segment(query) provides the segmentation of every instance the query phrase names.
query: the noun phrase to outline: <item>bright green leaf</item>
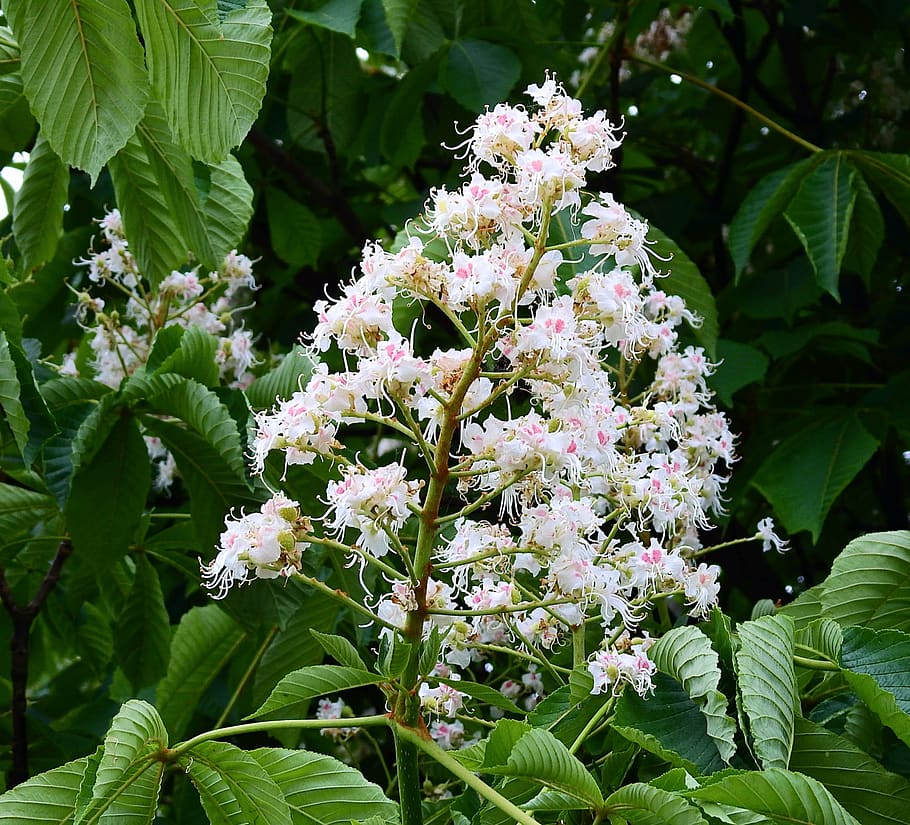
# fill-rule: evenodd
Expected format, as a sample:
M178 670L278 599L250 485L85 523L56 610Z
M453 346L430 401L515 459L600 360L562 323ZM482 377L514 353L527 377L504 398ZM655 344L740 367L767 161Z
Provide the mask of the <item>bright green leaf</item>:
M606 811L621 817L632 825L708 825L697 808L676 794L644 783L635 783L622 787L607 798L603 806Z
M798 706L797 685L793 661L794 647L794 628L791 620L784 616L766 616L759 619L741 624L738 629L740 642L735 658L743 709L748 719L755 753L764 768L787 766L794 736L793 729Z
M842 260L846 251L850 224L857 193L852 183L856 171L841 153L831 154L802 181L800 188L784 215L802 243L815 271L819 284L835 297L839 297L838 284Z
M31 151L13 213L13 232L18 249L22 257L21 265L24 270L30 270L42 265L53 258L62 230L63 218L69 183L69 170L50 147L42 131Z
M695 626L686 626L669 631L650 649L649 656L659 669L679 682L692 700L698 704L706 719L708 735L713 739L724 762L729 763L736 750L734 739L736 728L735 721L726 714L727 699L718 689L721 675L718 656L707 637Z
M175 140L193 157L207 162L220 163L226 159L230 150L243 140L257 116L265 93L270 59L271 13L265 0L248 0L242 7L228 13L219 22L214 0L199 3L194 0L136 0L136 12L146 45L146 55L155 96L163 106Z
M713 802L724 806L729 811L742 811L760 815L761 819L734 819L726 821L740 822L799 823L803 825L860 825L853 817L845 811L828 790L816 780L801 774L777 768L769 768L760 772L746 772L729 776L700 788L687 792L686 796L699 802Z
M468 680L457 680L439 677L438 682L445 684L486 705L492 706L511 713L522 714L521 709L513 702L502 694L499 690L489 685Z
M246 394L255 408L270 408L275 405L277 399L288 400L310 376L314 367L314 362L301 346L295 345L276 368L255 380L246 390Z
M864 703L905 743L910 744L910 634L895 630L876 630L869 628L849 627L844 629L843 644L841 651L841 664L846 680Z
M382 0L382 4L385 11L386 20L394 39L397 53L400 53L408 26L418 4L418 0Z
M148 81L142 51L128 3L124 0L81 0L77 3L62 4L54 0L8 0L3 7L21 48L23 83L32 109L42 126L42 131L54 152L66 163L84 169L95 180L105 163L124 146L142 115L148 95Z
M293 825L290 810L278 785L252 755L226 742L210 741L201 743L180 758L178 763L190 777L198 792L204 808L212 825Z
M480 112L486 104L497 103L508 96L520 76L521 64L514 52L504 46L481 40L466 38L452 41L446 59L441 68L440 77L441 84L456 100L470 110Z
M304 11L290 8L287 12L289 16L301 21L345 35L350 38L354 37L357 24L360 17L363 0L330 0L315 11Z
M905 778L886 770L866 753L848 740L821 726L799 718L796 723L796 737L790 761L790 769L814 778L823 784L846 810L864 825L900 825L905 822L910 804L910 782Z
M135 688L153 684L166 674L170 653L171 636L169 619L157 573L144 552L135 555L136 569L133 584L124 606L117 620L118 630L116 641L118 663Z
M310 633L325 653L333 657L340 664L352 668L367 671L368 667L363 661L353 644L346 637L321 632L315 629L310 629Z
M816 417L806 426L786 436L762 464L752 482L771 503L786 530L792 533L805 529L817 540L828 511L836 498L869 460L879 443L863 426L853 412L845 411Z
M824 615L833 619L843 626L860 625L878 629L893 629L910 632L910 531L896 531L868 534L850 542L836 559L820 595Z
M91 757L85 757L67 763L57 768L34 776L0 796L0 822L4 825L64 825L72 821L80 788Z
M366 820L377 816L381 822L398 823L398 806L386 797L378 786L365 780L361 772L329 756L300 750L288 750L276 748L260 748L249 753L278 785L289 807L294 825L345 825L352 820Z
M261 717L281 709L285 715L302 712L311 699L351 688L378 684L385 680L384 676L355 668L333 665L316 665L295 670L283 677L262 706L248 718Z
M171 352L162 358L155 371L161 373L173 373L195 380L187 385L175 385L173 392L181 392L176 387L181 386L187 387L186 393L192 393L200 385L210 387L219 384L219 370L216 356L218 345L216 337L197 326L190 326L184 331L176 348ZM157 340L167 328L158 332ZM152 361L150 357L148 369L152 370ZM190 420L181 415L177 415L184 420Z
M157 689L156 703L171 735L176 739L183 735L201 697L213 680L235 654L246 637L246 633L216 605L210 604L203 607L195 607L185 613L172 639L169 662L167 672Z

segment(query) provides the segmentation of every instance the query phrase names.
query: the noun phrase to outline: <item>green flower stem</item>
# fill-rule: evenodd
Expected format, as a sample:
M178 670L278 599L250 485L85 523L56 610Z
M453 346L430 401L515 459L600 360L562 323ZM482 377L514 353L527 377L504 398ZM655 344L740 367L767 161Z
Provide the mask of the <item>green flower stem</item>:
M457 512L441 517L436 520L437 525L442 526L455 521L481 508L494 499L523 478L530 474L531 471L524 471L514 475L509 479L495 489L480 496L480 497Z
M248 723L220 728L200 734L169 749L167 753L169 760L173 760L202 742L210 741L248 733L287 729L317 729L328 728L386 726L391 722L386 714L372 716L335 719L272 720Z
M323 537L307 534L305 540L306 542L320 545L346 553L350 553L359 556L367 563L376 567L392 578L402 580L407 579L407 576L386 563L359 548L348 545L341 542Z
M617 697L611 696L593 716L578 735L568 750L574 755L580 748L590 733L597 727L601 720L611 712L616 702Z
M518 605L471 610L447 609L427 609L426 614L431 615L439 615L459 617L470 617L525 612L539 607L546 609L553 606L575 603L572 599L565 598L554 600L522 603Z
M352 599L343 592L330 587L320 580L296 571L293 577L347 606L355 612L367 617L370 621L397 632L401 629L385 620L375 614L362 604Z
M221 728L235 705L239 697L254 674L264 654L274 638L277 634L279 629L277 625L271 628L253 658L240 680L237 686L214 726L217 729Z
M711 553L717 550L754 541L761 540L761 535L758 533L750 536L734 539L704 548L691 553L685 554L687 558L694 559Z
M420 736L415 730L400 725L396 727L396 741L403 740L415 746L444 767L451 773L521 825L541 825L536 819L518 807L464 766L430 739ZM411 825L404 821L402 825Z
M553 673L557 680L564 683L559 674L569 675L572 671L568 668L552 664L546 657L533 655L520 650L489 644L473 642L469 644L470 648L492 653L496 653L523 660L543 667L549 670Z
M577 668L585 664L587 657L585 645L585 624L583 623L572 628L573 662L573 668Z
M793 649L809 654L809 658L799 655L794 655L794 662L802 667L815 670L834 671L840 671L841 668L839 664L828 657L822 652L808 646L800 644L795 644Z
M811 152L816 153L823 151L822 148L800 137L731 94L690 74L630 52L626 58L669 74L675 74L690 83L714 94L743 110L769 127Z

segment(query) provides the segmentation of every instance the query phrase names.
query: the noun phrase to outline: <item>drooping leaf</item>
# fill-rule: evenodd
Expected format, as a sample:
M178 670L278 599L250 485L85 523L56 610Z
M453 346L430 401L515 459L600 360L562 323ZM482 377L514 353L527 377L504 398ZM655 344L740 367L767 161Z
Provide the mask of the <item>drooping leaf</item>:
M313 371L314 362L301 346L295 345L276 368L253 381L246 391L251 404L258 409L270 408L275 404L277 399L287 400L301 388L301 383L305 383Z
M31 106L53 151L66 163L84 169L94 180L105 163L124 146L142 115L148 95L148 81L142 51L128 3L124 0L88 0L62 5L54 0L13 0L4 4L4 10L20 45L24 88Z
M754 621L745 622L739 626L740 647L735 654L735 658L744 712L748 718L755 753L764 768L787 766L794 736L793 730L798 706L798 692L793 661L794 631L792 621L786 616L765 616Z
M31 151L13 213L13 231L18 249L22 257L21 263L23 270L30 270L51 260L62 232L63 217L69 182L69 170L51 148L42 131Z
M846 680L864 703L905 743L910 744L910 634L896 630L849 627L844 629L843 644L841 651L841 664Z
M200 191L189 152L174 142L161 107L153 100L137 129L137 137L142 145L161 192L172 214L175 226L198 259L210 268L216 268L231 249L237 246L252 213L252 192L236 159L230 156L209 167L209 191L205 198Z
M706 825L706 821L696 807L678 795L651 785L638 782L624 786L609 796L604 803L604 808L608 813L614 813L633 825Z
M125 233L140 270L154 286L189 259L189 247L169 207L160 183L145 147L137 134L133 135L122 149L109 161L109 168L119 210L121 214Z
M722 769L724 765L716 744L707 731L707 720L700 707L689 696L677 681L659 671L654 678L655 693L644 699L632 690L625 691L617 704L613 727L623 737L675 766L684 768L693 775L706 775Z
M824 614L844 626L861 625L878 629L892 629L910 631L910 532L906 531L867 534L850 542L836 559L820 593L820 599Z
M281 789L252 755L226 742L210 741L201 743L179 759L178 763L189 776L198 791L204 809L212 825L293 825L289 808Z
M384 676L350 667L334 665L315 665L293 671L281 679L266 701L250 718L262 717L281 709L286 715L303 711L311 699L351 688L377 684L385 680Z
M88 559L99 573L106 570L126 553L142 515L151 482L150 463L145 443L132 416L124 415L114 425L104 443L87 466L82 467L74 478L66 509L67 526L76 552Z
M718 339L717 344L717 359L719 363L714 373L708 380L709 387L715 391L722 402L729 406L733 406L733 395L740 389L763 379L769 366L769 358L757 348L747 344L727 339Z
M835 500L875 452L878 442L865 428L852 411L836 411L828 415L820 416L782 440L760 467L752 482L772 504L784 527L792 533L807 529L817 541L828 511Z
M210 604L203 607L194 607L184 615L173 637L167 673L157 688L156 703L168 729L175 739L181 737L190 721L200 698L214 679L236 652L246 637L245 631L216 605Z
M408 26L418 4L418 0L381 0L385 11L386 21L395 41L396 51L400 53Z
M897 154L862 151L853 151L848 154L870 182L885 195L907 224L910 225L910 156L903 154Z
M838 283L842 261L847 248L850 224L856 196L853 180L856 171L842 153L832 153L802 181L798 191L785 212L785 216L803 245L815 271L819 284L835 297L839 297Z
M22 450L23 462L28 466L32 465L45 443L59 432L55 419L37 385L34 367L22 347L14 343L8 343L8 354L12 361L15 370L21 408L29 424L28 437Z
M218 164L226 159L230 150L242 141L258 114L265 91L270 57L271 13L265 0L247 0L243 7L229 12L219 22L214 2L198 3L193 0L136 0L136 12L145 41L152 88L159 103L163 105L173 137L193 158Z
M0 406L5 416L7 424L12 432L20 453L24 456L29 437L30 423L25 413L21 400L21 388L16 366L11 350L11 346L4 331L0 329Z
M159 373L174 373L193 380L184 392L191 392L195 389L192 385L210 387L218 384L219 372L216 359L217 341L214 336L197 326L191 326L186 329L180 339L178 344L172 351L162 358L155 371ZM182 385L175 384L172 392L181 392L176 388ZM181 415L182 420L188 420Z
M91 797L74 825L99 822L123 825L147 825L154 817L158 804L158 793L164 766L163 760L151 758L153 754L163 751L168 745L167 732L157 711L145 701L133 699L123 705L113 720L104 740L104 748L97 770Z
M648 232L648 248L657 256L668 261L660 265L662 270L669 273L658 281L659 288L665 292L682 297L686 303L687 307L701 319L701 325L693 330L695 336L711 358L715 358L719 326L715 301L710 287L696 265L677 244L657 228L651 225Z
M718 689L721 675L718 656L707 637L695 626L685 626L666 633L651 649L649 656L659 669L679 682L692 700L698 704L706 718L708 735L713 739L724 762L729 763L736 750L734 739L736 728L735 721L726 714L727 699Z
M118 629L116 644L119 665L136 689L153 684L165 675L170 655L171 636L169 619L157 572L143 552L135 555L136 569L132 587L117 621Z
M420 98L435 79L434 72L435 66L431 63L425 63L410 70L398 85L385 109L379 141L380 151L395 166L413 168L426 142L423 118L423 107L414 105L414 100Z
M478 39L466 38L452 41L440 72L440 80L445 89L460 103L470 110L480 112L486 104L492 104L506 98L520 77L521 63L513 51L501 45Z
M697 801L718 803L733 811L742 811L760 815L761 819L732 819L726 821L741 822L797 822L803 825L860 825L851 815L847 813L828 790L816 780L798 773L777 768L769 768L760 772L742 772L685 793L687 797Z
M84 757L32 777L0 796L0 822L4 825L21 825L25 823L32 825L61 825L72 822L76 807L77 797L91 757Z
M296 9L288 9L288 15L308 24L343 34L350 38L354 37L357 24L360 17L363 0L328 0L319 8L313 11L304 11Z
M820 618L796 629L794 639L798 654L816 659L826 659L835 663L839 660L842 641L842 632L840 626L830 618Z
M274 748L260 748L249 753L278 785L289 807L294 825L310 825L317 822L321 825L345 825L352 820L362 821L377 817L380 822L398 823L398 806L386 797L379 787L365 779L360 771L348 766L329 756L305 751Z
M315 266L318 261L321 244L321 230L319 222L314 214L306 205L291 197L282 190L274 187L267 190L266 195L269 230L273 248L278 256L287 263L302 266Z
M875 198L861 174L857 174L854 179L854 185L857 195L850 229L847 249L844 261L844 266L857 272L862 276L868 288L878 254L884 239L885 231L884 217Z
M906 778L890 772L851 742L822 726L799 718L796 723L796 737L790 761L790 769L811 777L822 783L848 812L865 825L899 825L905 821L910 799L910 783Z
M746 265L751 252L774 218L781 214L796 193L801 183L819 161L815 158L810 158L771 173L757 184L744 199L730 225L728 244L735 267L735 277L737 281Z
M543 729L533 729L524 733L512 746L505 764L495 767L485 767L483 771L491 774L530 779L548 787L575 797L593 809L603 806L603 797L594 779L581 762L551 733Z

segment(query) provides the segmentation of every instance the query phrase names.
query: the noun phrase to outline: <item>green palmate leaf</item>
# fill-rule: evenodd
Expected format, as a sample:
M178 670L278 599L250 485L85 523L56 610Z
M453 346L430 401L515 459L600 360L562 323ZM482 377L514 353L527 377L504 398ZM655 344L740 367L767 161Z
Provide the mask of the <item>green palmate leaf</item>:
M794 629L791 619L783 616L767 616L739 625L740 646L735 655L735 659L743 708L748 719L756 756L764 768L787 766L794 736L793 729L799 701L793 660L794 648Z
M148 96L148 82L142 52L127 0L88 0L62 5L53 0L11 0L4 4L4 10L20 45L24 88L32 109L42 126L42 132L57 155L66 163L84 169L94 180L105 163L124 146L140 119Z
M398 823L398 806L386 797L378 786L365 780L361 772L329 756L304 751L273 748L260 748L249 753L278 785L289 807L294 825L342 825L354 820L362 821L377 817L380 822Z
M142 700L129 700L113 719L104 741L103 753L98 764L91 799L81 811L74 825L92 825L96 823L108 823L120 825L147 825L153 820L157 807L160 782L165 762L151 757L167 748L167 732L156 709Z
M302 266L315 266L318 261L321 244L321 228L318 220L311 210L301 202L291 197L279 188L269 188L266 194L269 229L273 248L276 254L287 263Z
M667 293L680 296L685 300L687 307L701 319L701 325L694 329L695 336L711 358L715 358L718 333L717 309L711 289L695 264L676 243L658 229L652 225L648 232L649 250L660 258L669 260L661 267L669 273L658 281L659 288Z
M857 174L854 179L854 187L857 195L850 230L847 250L844 260L844 266L858 272L869 286L871 276L884 238L885 230L884 218L879 205L862 175Z
M542 729L528 730L516 740L509 751L507 761L500 766L482 768L485 773L531 779L548 787L575 797L590 807L597 808L603 806L603 797L596 782L583 765L552 733Z
M609 796L604 803L604 808L609 814L621 817L631 825L708 825L697 808L678 795L644 783L634 783L621 788Z
M745 199L730 224L728 244L735 267L735 278L738 280L748 261L751 251L774 219L783 212L796 193L802 181L818 163L818 159L810 158L771 173L754 187Z
M136 258L141 271L155 286L172 271L186 262L189 256L189 247L166 200L153 165L140 138L134 134L117 155L110 160L109 167L118 206L121 213L125 233L129 239L130 249Z
M52 514L56 509L53 497L47 494L8 484L0 484L0 544L26 531Z
M820 781L850 814L865 825L900 825L906 821L910 797L910 783L906 778L890 772L851 742L822 726L799 718L796 724L796 735L789 768Z
M760 467L752 482L771 503L785 528L792 533L807 529L817 541L828 511L836 498L859 472L876 450L879 442L863 426L852 411L837 411L818 418L782 440Z
M251 494L245 478L227 464L219 451L200 435L183 427L152 416L143 417L143 426L150 434L159 436L174 456L182 480L190 494L190 507L196 532L200 546L204 548L214 548L224 527L225 514L230 512L232 508L260 504L261 499Z
M91 758L85 757L33 777L0 796L0 823L7 825L62 825L72 823L80 788Z
M280 788L253 756L226 742L211 741L200 743L177 762L190 777L198 792L204 809L212 825L293 825L289 807Z
M850 157L875 187L882 192L897 210L906 223L910 225L910 155L857 151L848 153Z
M465 38L452 41L440 72L440 80L445 89L460 103L472 111L481 111L485 105L495 103L506 98L520 76L521 64L514 52L504 46L481 40Z
M265 652L257 670L253 690L253 702L260 706L283 677L293 670L320 664L323 659L323 646L320 639L337 639L341 637L327 636L318 631L334 629L338 614L337 602L326 596L310 591L306 595L303 603L293 615L284 628L279 631ZM367 669L361 664L355 666Z
M732 406L734 394L740 389L753 383L763 380L769 365L769 358L758 349L750 345L726 339L718 339L717 344L716 356L719 364L707 383L727 406Z
M286 714L302 713L311 699L331 693L351 688L377 684L385 680L384 676L355 668L332 665L317 665L296 670L283 677L265 702L250 718L260 717L281 710Z
M706 718L708 735L713 739L724 762L729 762L736 750L734 739L737 724L726 714L727 698L717 689L721 678L719 659L708 638L693 625L672 630L661 638L648 653L657 668L678 681L692 700L698 704Z
M385 11L386 21L395 41L396 51L400 52L409 23L414 14L418 4L418 0L382 0L382 4Z
M31 152L13 212L13 231L17 246L22 258L21 265L24 270L30 270L52 259L62 232L63 217L69 182L69 170L51 148L43 133L40 133Z
M150 463L146 447L135 420L130 416L123 416L117 422L92 460L75 475L66 508L66 521L75 551L86 558L100 572L105 571L125 554L142 516L151 481Z
M294 18L318 27L327 29L353 38L360 17L363 0L329 0L316 11L303 11L295 9L288 10L288 15Z
M613 728L625 738L674 766L684 768L693 775L709 774L722 769L724 765L715 742L707 733L707 720L701 709L675 680L658 671L654 678L655 692L645 700L632 691L625 691L617 705Z
M216 676L235 654L248 634L216 605L211 604L204 607L194 607L184 615L173 637L167 673L158 686L156 701L168 730L175 739L183 736L199 700Z
M20 453L24 456L29 437L30 423L21 402L21 389L16 362L14 361L11 346L4 331L0 329L0 405Z
M759 819L738 817L725 820L732 822L800 823L804 825L860 825L843 808L826 788L815 780L801 774L777 768L770 768L761 772L746 772L726 777L706 786L686 792L686 796L701 803L708 802L721 804L728 813L745 812L760 815Z
M144 38L153 91L165 110L167 119L177 143L197 159L217 163L226 159L230 150L242 141L257 116L265 91L270 58L271 14L265 0L247 0L243 7L229 12L219 21L214 0L199 3L194 0L136 0L136 11Z
M367 671L368 667L363 661L353 644L347 639L341 636L321 632L311 628L310 633L325 653L333 657L340 664L352 668Z
M910 631L910 531L895 531L869 534L852 541L834 561L831 574L825 581L820 597L824 614L844 626L862 625L878 629L893 629Z
M842 153L830 154L803 180L797 193L787 209L785 216L803 245L815 271L819 284L837 299L839 295L838 284L842 260L846 251L850 224L857 193L853 185L855 169Z
M135 555L136 569L132 587L117 621L118 629L116 644L119 665L136 689L153 684L165 675L169 659L171 638L169 619L157 573L144 552Z
M314 363L309 355L300 345L295 345L277 367L254 381L245 392L251 403L256 408L271 408L278 399L289 399L293 393L299 390L301 383L305 383L313 371Z
M252 192L236 159L229 157L208 167L208 193L200 192L192 160L188 151L174 142L161 107L153 100L137 129L137 137L145 152L161 193L171 212L175 226L198 259L211 268L217 267L228 252L237 245L252 214Z
M850 627L844 629L841 663L846 680L864 703L906 743L910 744L910 664L910 634L895 630L876 630L868 628Z

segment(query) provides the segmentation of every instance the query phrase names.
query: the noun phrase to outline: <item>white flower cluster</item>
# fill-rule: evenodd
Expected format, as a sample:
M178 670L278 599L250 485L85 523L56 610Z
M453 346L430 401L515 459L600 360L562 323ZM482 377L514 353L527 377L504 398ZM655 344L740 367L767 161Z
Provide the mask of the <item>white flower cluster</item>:
M511 648L538 662L593 617L603 623L604 643L588 658L595 691L617 691L623 682L646 694L654 670L640 641L620 649L616 640L639 625L656 600L674 596L696 616L706 616L717 602L719 568L693 561L701 547L698 534L722 508L722 493L734 455L735 440L706 383L714 367L700 347L680 344L682 325L700 323L681 298L660 287L647 225L609 195L589 196L582 191L587 172L608 169L621 138L602 112L587 118L554 78L528 89L533 109L501 104L479 116L462 145L467 161L466 183L457 190L434 190L423 223L397 252L366 244L360 274L336 299L317 302L313 351L339 350L344 371L320 364L302 389L258 417L251 453L254 471L262 472L269 452L282 450L287 466L327 459L342 469L326 490L321 530L338 544L400 576L374 606L385 633L416 626L443 636L442 666L457 669ZM394 323L392 307L396 297L432 306L449 320L462 345L420 354ZM365 420L382 426L423 459L367 467L340 442L339 429ZM230 531L207 575L215 587L288 568L274 545L263 561ZM458 690L427 676L419 691L426 707L452 717L461 700ZM462 735L455 723L437 723L437 738L451 745Z
M250 259L233 251L227 255L220 269L202 277L196 269L187 272L173 271L153 290L139 270L124 233L120 213L116 209L107 213L100 223L104 248L80 262L87 267L89 280L92 284L112 287L107 291L114 296L126 296L125 305L120 309L109 309L106 300L86 290L78 293L77 319L89 333L93 356L90 365L97 380L115 388L147 360L156 333L163 327L199 327L218 338L216 357L221 377L232 386L244 387L253 379L249 369L256 363L252 333L236 323L234 317L239 310L238 298L256 287ZM76 374L75 358L71 355L64 360L63 374Z

